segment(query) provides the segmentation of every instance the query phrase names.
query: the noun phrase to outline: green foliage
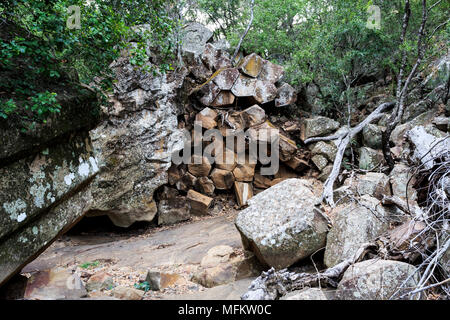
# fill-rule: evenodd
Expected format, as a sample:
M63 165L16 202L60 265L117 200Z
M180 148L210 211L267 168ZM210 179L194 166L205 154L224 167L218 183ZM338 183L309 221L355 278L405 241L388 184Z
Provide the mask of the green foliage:
M49 114L60 112L61 106L56 102L57 96L52 92L54 87L63 87L67 85L76 85L80 82L88 84L95 78L101 80L102 91L109 90L112 85L112 72L107 66L127 50L133 64L138 68L149 68L151 56L156 54L161 58L159 62L162 73L173 68L168 61L174 57L174 29L177 22L169 16L171 1L155 0L95 0L91 1L75 0L31 1L21 0L5 0L0 3L0 15L3 19L0 35L0 102L2 102L0 117L5 119L13 113L43 123ZM80 28L68 28L67 21L74 13L67 10L72 4L80 7ZM134 28L141 24L146 24L146 28ZM152 50L145 50L150 42ZM13 102L16 107L12 108Z
M252 27L246 37L241 48L248 53L255 52L267 59L285 66L287 71L287 81L300 86L312 83L319 89L318 96L324 108L344 108L346 103L342 98L342 92L346 90L345 76L352 88L363 82L369 77L391 74L394 80L400 68L402 48L407 51L407 73L414 63L417 51L417 34L421 21L421 0L411 0L411 17L405 44L401 47L399 43L405 1L347 0L256 0ZM249 20L249 0L231 1L210 1L196 0L197 8L206 13L209 22L218 26L219 33L226 36L232 46L236 45ZM427 30L431 31L448 19L449 2L443 1L429 13ZM442 47L437 51L439 41L446 38L448 46L448 27L437 30L434 38L429 41L429 55L442 53ZM367 28L367 23L372 21L368 8L372 5L379 6L381 13L380 30ZM232 19L222 18L225 13Z

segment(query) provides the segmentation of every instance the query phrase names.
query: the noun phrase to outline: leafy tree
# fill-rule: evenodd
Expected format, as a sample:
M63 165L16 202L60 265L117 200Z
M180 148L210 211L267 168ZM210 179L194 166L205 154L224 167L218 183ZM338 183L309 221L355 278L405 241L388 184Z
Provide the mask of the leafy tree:
M60 110L54 88L70 84L76 87L79 82L89 84L94 78L101 79L104 89L110 88L112 78L108 65L121 54L122 50L127 49L131 55L130 60L138 67L145 66L154 54L146 49L148 43L152 44L161 59L153 62L159 64L160 69L167 70L171 68L170 62L173 55L174 40L173 31L177 22L170 17L171 1L155 0L95 0L91 1L77 0L53 0L43 1L5 0L0 3L0 78L0 117L6 118L13 113L21 114L23 118L35 121L42 121L50 114ZM68 8L74 5L80 7L80 28L67 28L67 22L69 15ZM134 27L143 24L147 26L143 29ZM130 47L130 40L134 42L134 46Z

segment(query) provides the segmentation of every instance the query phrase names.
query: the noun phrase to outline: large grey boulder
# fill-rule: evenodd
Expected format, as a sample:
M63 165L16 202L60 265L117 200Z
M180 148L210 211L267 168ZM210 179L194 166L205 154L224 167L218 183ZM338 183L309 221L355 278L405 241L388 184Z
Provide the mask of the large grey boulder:
M371 241L389 229L389 214L382 206L380 201L368 195L364 195L356 202L344 203L334 209L335 218L333 222L333 226L328 234L324 258L324 262L328 267L332 267L345 260L354 256L358 250L363 244Z
M305 289L293 291L280 298L280 300L328 300L326 295L324 293L320 288L305 288Z
M308 256L324 246L328 229L327 220L316 204L320 203L320 198L314 195L312 183L308 180L296 179L287 179L268 189L258 194L249 200L249 207L238 214L235 223L241 235L244 248L253 252L262 263L280 269L287 267Z
M339 122L332 119L321 116L317 116L312 118L306 119L303 120L301 134L301 140L305 140L311 137L323 136L332 132L339 128Z
M341 300L374 300L401 299L407 299L412 298L407 296L400 298L403 294L415 287L418 282L418 274L415 267L404 262L372 259L357 263L349 267L344 274L342 279L339 284L336 294L336 299Z

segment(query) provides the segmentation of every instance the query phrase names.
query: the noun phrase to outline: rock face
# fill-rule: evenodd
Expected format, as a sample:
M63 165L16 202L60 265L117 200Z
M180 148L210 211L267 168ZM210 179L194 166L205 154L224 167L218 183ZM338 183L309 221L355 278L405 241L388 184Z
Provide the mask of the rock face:
M405 292L407 288L413 288L418 282L418 274L413 274L417 269L413 266L403 262L384 260L380 260L373 259L357 263L348 268L339 284L336 294L336 299L343 300L386 300L391 298L395 294L395 299L399 299ZM407 296L402 299L411 298Z
M183 29L183 39L182 50L186 53L192 53L198 55L202 53L204 49L206 44L211 38L213 34L210 30L201 24L197 23L188 23Z
M373 240L387 230L389 226L388 216L388 212L383 208L378 200L368 195L365 195L360 198L360 203L345 203L339 206L334 209L336 216L333 222L333 226L328 234L324 258L324 262L328 267L332 267L348 258L352 258L362 244Z
M183 142L181 132L178 128L177 113L178 107L175 97L176 91L181 85L184 74L174 74L170 81L168 75L155 76L150 72L135 70L128 62L126 58L122 57L112 64L117 80L114 87L114 94L115 104L104 111L110 118L92 131L91 136L95 152L98 156L101 173L97 177L91 187L95 202L92 207L96 214L106 213L117 226L127 227L136 221L152 221L157 214L157 206L153 196L154 190L168 182L168 170L171 165L172 153L183 148Z
M361 147L359 150L359 168L365 170L373 170L383 164L384 160L383 154L382 154L381 150L376 150L366 147Z
M321 212L315 205L318 199L312 191L313 187L309 181L298 179L288 179L258 194L249 200L249 207L239 213L236 219L236 226L241 235L244 248L253 251L260 261L265 264L280 269L287 267L311 254L325 245L326 234L328 230L326 221Z

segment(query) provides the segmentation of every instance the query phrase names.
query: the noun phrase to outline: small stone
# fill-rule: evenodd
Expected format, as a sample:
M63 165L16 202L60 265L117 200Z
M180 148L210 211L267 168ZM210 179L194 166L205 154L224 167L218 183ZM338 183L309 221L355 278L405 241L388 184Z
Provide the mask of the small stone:
M100 272L95 274L90 277L86 284L86 290L89 291L111 289L114 285L113 279L111 275L105 272Z
M366 147L361 147L359 150L359 168L361 169L370 171L380 167L384 162L384 158L383 154L381 150L376 150Z
M199 192L210 196L214 195L215 186L214 185L213 181L207 177L201 177L197 179L196 184L196 188Z
M261 57L254 53L252 53L244 58L240 64L239 68L242 72L251 77L256 78L260 74L262 67L263 63L263 59Z
M227 170L219 169L215 168L212 172L210 176L217 190L228 190L232 187L235 180L232 172Z
M372 124L369 124L363 128L363 145L373 149L381 149L382 147L382 139L383 127Z
M245 163L241 164L238 163L235 169L233 170L233 174L236 181L246 182L250 182L254 180L253 179L255 173L255 169L256 163L251 163L247 156Z
M233 94L237 97L251 97L255 95L256 86L257 80L253 78L247 77L241 74L237 79L234 84L231 90Z
M266 115L264 109L263 109L257 105L254 105L242 111L242 116L245 122L245 127L247 128L256 126L261 124L265 122L266 118Z
M323 136L332 132L339 128L339 122L332 119L321 116L317 116L309 119L304 119L301 126L301 140L305 140L311 137Z
M234 188L237 200L238 205L241 207L247 205L249 199L253 196L253 192L252 185L251 183L248 183L236 181L234 184Z
M212 204L213 200L213 199L204 195L193 190L189 190L187 196L187 198L189 201L191 209L191 214L198 215L204 215L208 214L208 211Z
M315 164L317 168L321 171L327 166L328 162L328 160L322 155L319 154L314 156L311 159L311 161Z
M212 166L207 157L203 156L196 155L192 155L191 162L192 163L188 164L188 171L193 175L197 177L208 176Z
M326 296L320 288L305 288L305 289L293 291L280 298L280 300L328 300Z
M146 276L145 281L148 282L152 291L158 291L162 290L166 288L173 287L174 285L179 284L184 282L181 276L180 275L161 272L156 270L149 270Z
M328 143L321 141L312 145L312 148L311 153L313 156L318 154L321 155L325 156L328 160L333 162L336 156L337 152L337 147L332 143Z
M268 81L272 83L276 83L277 82L283 77L284 73L284 69L282 66L272 63L268 60L264 60L259 76L259 80L260 79L264 81Z
M277 98L275 100L275 106L278 107L282 107L294 104L296 102L297 98L297 94L294 88L290 85L286 83L284 83L278 90L277 94Z
M113 296L121 300L140 300L142 299L144 295L144 291L129 287L117 287L113 289Z

